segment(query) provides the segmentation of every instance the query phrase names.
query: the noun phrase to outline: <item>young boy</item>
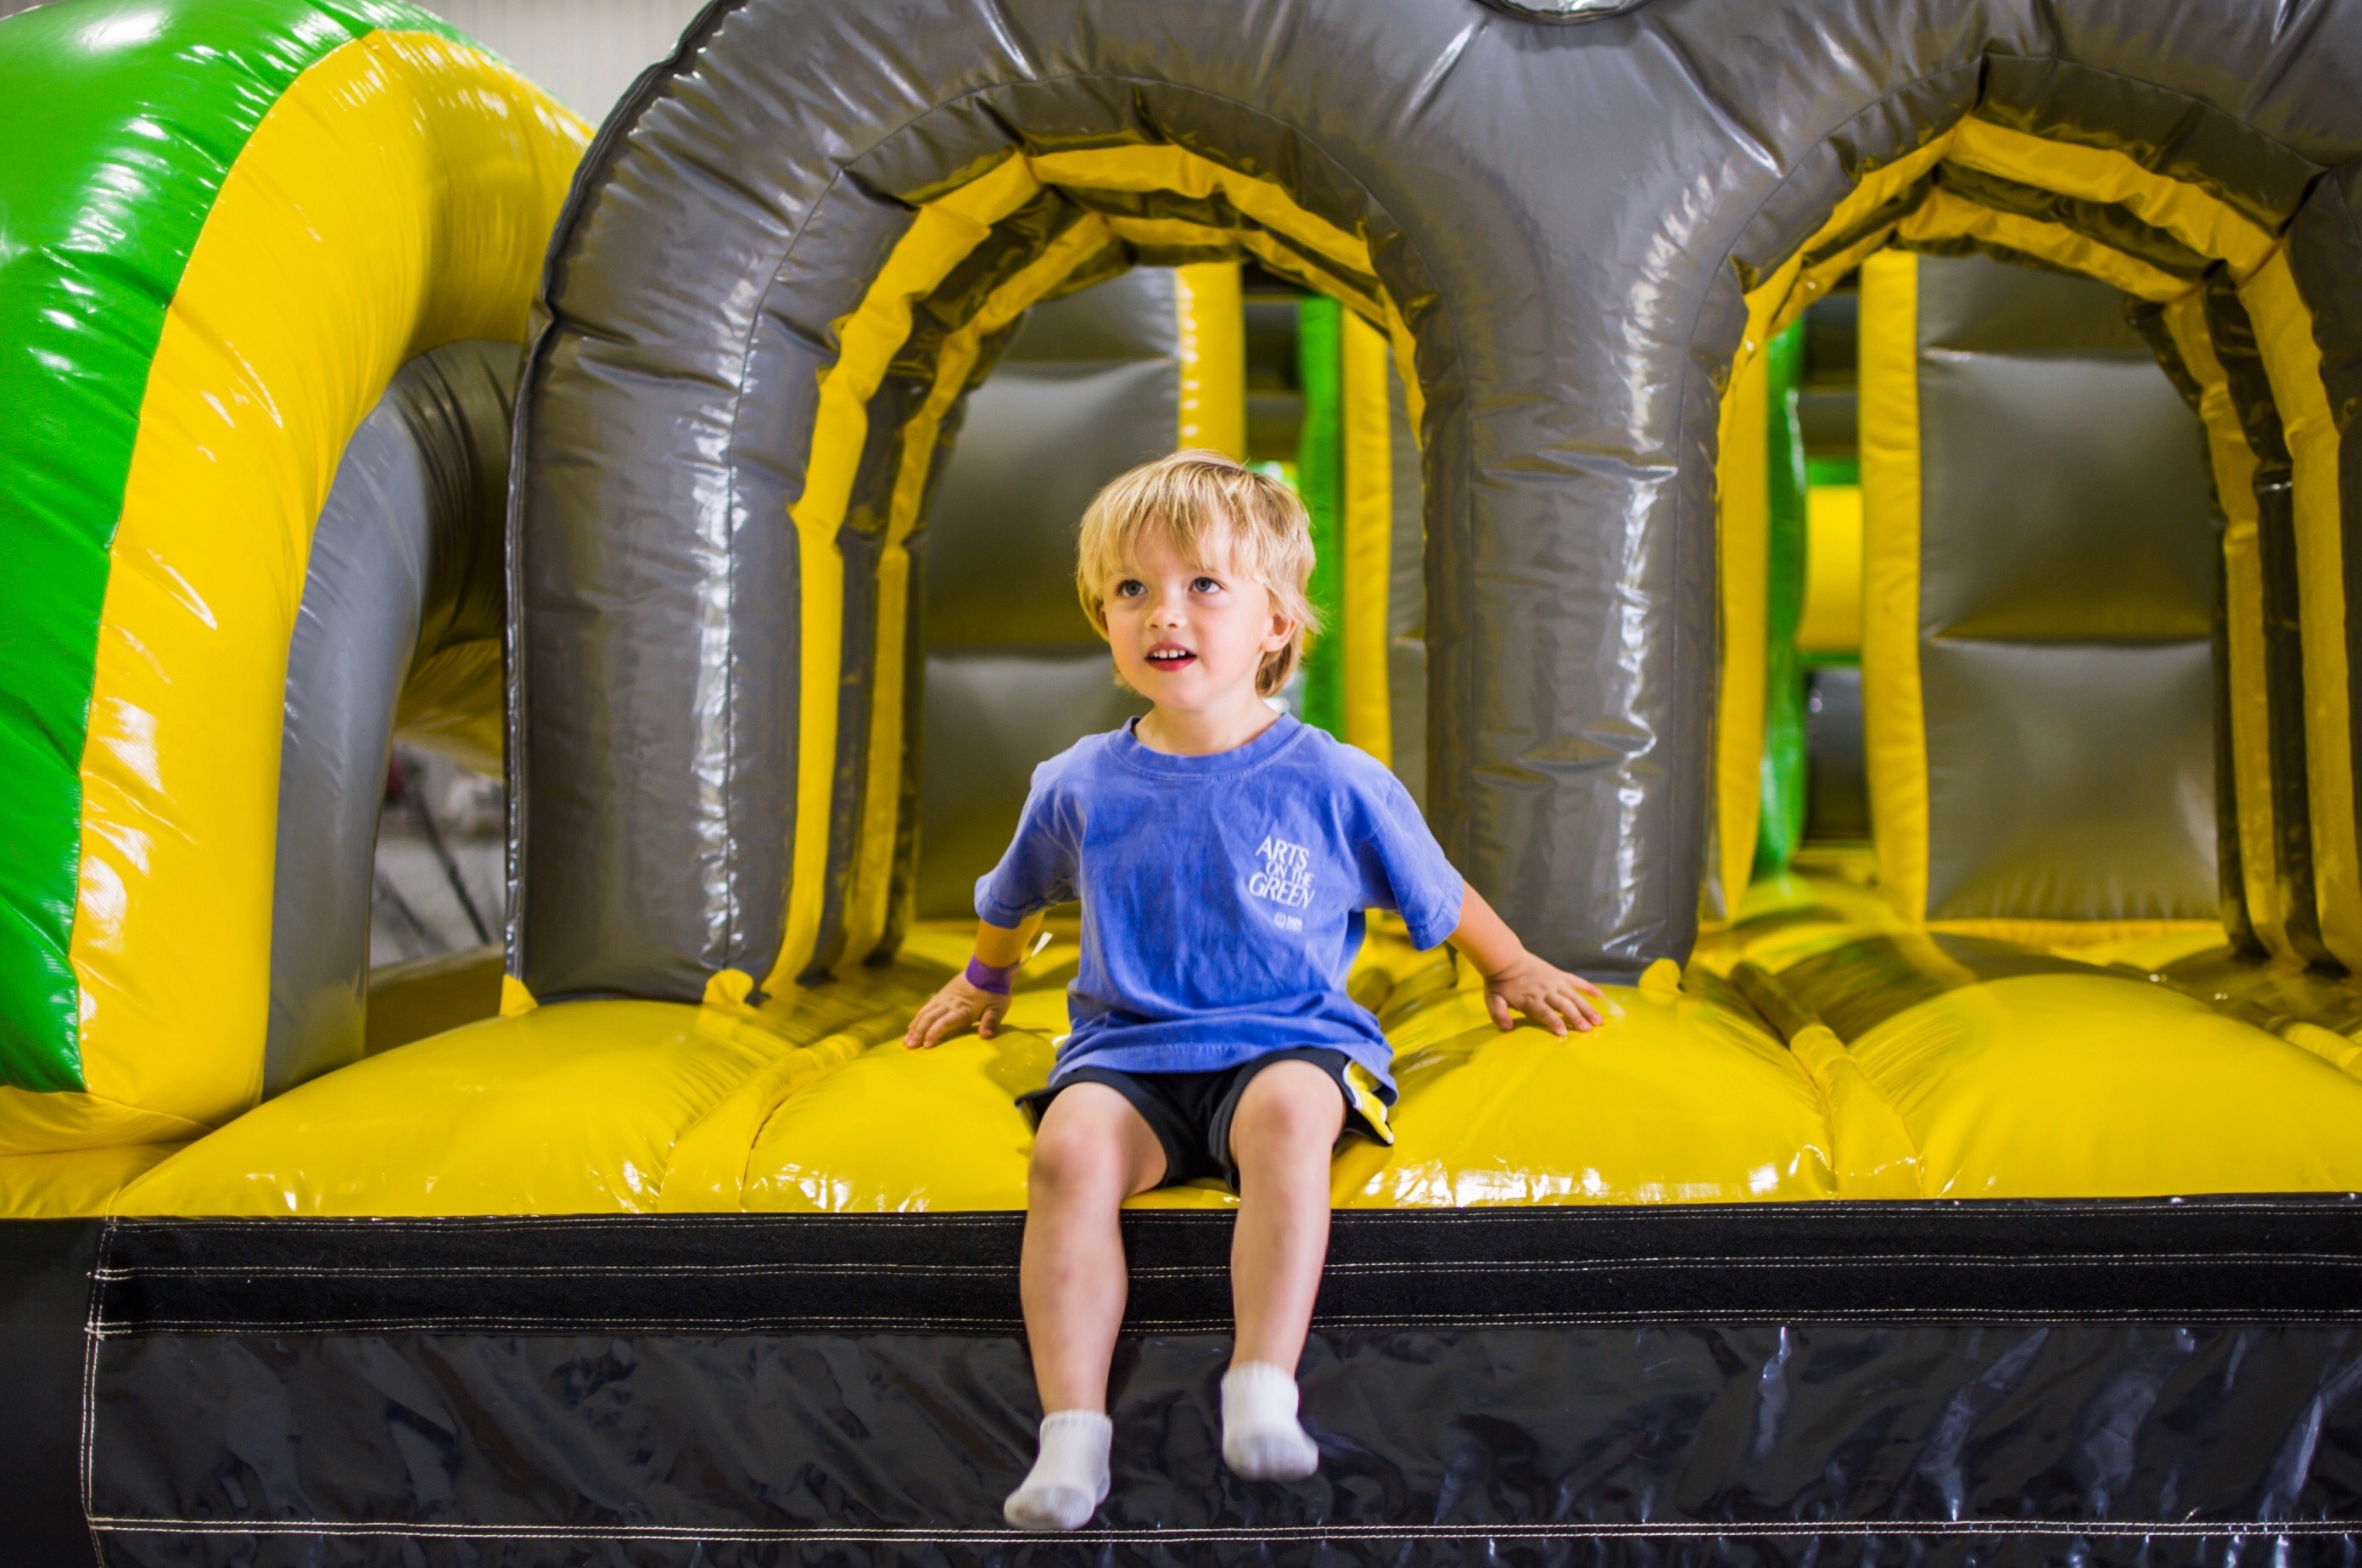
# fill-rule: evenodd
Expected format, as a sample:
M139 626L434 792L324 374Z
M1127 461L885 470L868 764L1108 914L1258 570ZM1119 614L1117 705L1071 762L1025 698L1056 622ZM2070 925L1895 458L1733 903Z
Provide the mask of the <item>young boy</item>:
M1272 708L1315 626L1306 591L1314 556L1306 513L1289 489L1217 454L1187 450L1121 475L1095 498L1082 525L1076 583L1086 610L1110 644L1120 679L1154 705L1122 731L1088 737L1037 769L1014 843L977 888L978 933L973 960L916 1014L905 1044L926 1048L974 1023L989 1038L1008 1005L1010 977L1048 905L1081 899L1082 961L1069 993L1072 1030L1045 1088L1020 1100L1037 1121L1021 1266L1022 1305L1043 1409L1039 1458L1004 1509L1017 1528L1071 1529L1087 1522L1109 1489L1108 1374L1128 1287L1117 1214L1127 1196L1218 1174L1241 1196L1231 1258L1237 1338L1221 1394L1225 1463L1250 1479L1310 1475L1319 1454L1297 1421L1296 1373L1326 1252L1330 1152L1345 1130L1389 1142L1390 1048L1374 1018L1344 992L1369 906L1399 911L1420 948L1449 939L1484 973L1491 1017L1507 1031L1513 1008L1560 1035L1595 1024L1597 988L1534 957L1447 861L1403 787L1377 761Z

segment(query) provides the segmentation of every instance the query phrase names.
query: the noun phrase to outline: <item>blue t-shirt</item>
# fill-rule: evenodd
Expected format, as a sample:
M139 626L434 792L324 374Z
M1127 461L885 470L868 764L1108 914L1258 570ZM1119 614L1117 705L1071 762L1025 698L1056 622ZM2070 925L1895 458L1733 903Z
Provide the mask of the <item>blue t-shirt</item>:
M1371 1071L1391 1103L1390 1049L1373 1013L1349 999L1344 988L1370 907L1398 910L1420 949L1439 944L1458 926L1463 886L1399 780L1368 755L1285 714L1247 745L1214 756L1172 756L1148 748L1127 728L1087 737L1036 769L1016 836L998 867L977 884L978 917L1011 928L1040 909L1079 897L1082 908L1081 960L1068 996L1072 1032L1058 1055L1052 1080L1087 1064L1136 1073L1226 1069L1275 1050L1306 1045L1335 1047Z

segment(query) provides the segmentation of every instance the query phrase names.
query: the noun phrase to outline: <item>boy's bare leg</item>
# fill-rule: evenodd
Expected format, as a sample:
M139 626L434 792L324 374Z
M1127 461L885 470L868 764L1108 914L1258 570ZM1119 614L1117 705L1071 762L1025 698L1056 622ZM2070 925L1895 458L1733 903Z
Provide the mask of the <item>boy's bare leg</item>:
M1109 1364L1127 1297L1127 1270L1119 1226L1119 1209L1125 1198L1153 1187L1164 1176L1164 1154L1154 1133L1121 1094L1101 1083L1083 1082L1067 1088L1053 1099L1039 1128L1029 1173L1029 1198L1021 1271L1023 1309L1037 1385L1045 1414L1071 1408L1104 1412Z
M1344 1101L1333 1077L1311 1063L1293 1059L1275 1064L1252 1077L1233 1116L1231 1150L1240 1176L1241 1205L1234 1233L1232 1275L1237 1330L1232 1367L1224 1380L1224 1457L1233 1470L1251 1478L1293 1478L1313 1473L1319 1453L1297 1422L1296 1373L1325 1258L1330 1215L1330 1155L1344 1121Z
M1252 1077L1234 1113L1231 1135L1232 1157L1239 1168L1241 1194L1231 1266L1237 1329L1233 1364L1264 1362L1294 1372L1300 1355L1323 1265L1330 1227L1331 1156L1346 1111L1336 1080L1312 1062L1290 1060L1275 1064Z
M1029 1172L1029 1199L1021 1269L1021 1297L1036 1381L1045 1416L1036 1464L1003 1509L1010 1521L1020 1529L1070 1529L1086 1523L1106 1494L1109 1424L1105 1414L1108 1375L1129 1285L1118 1217L1123 1198L1157 1184L1165 1171L1163 1149L1153 1132L1120 1094L1102 1084L1085 1082L1067 1088L1053 1099L1042 1120Z

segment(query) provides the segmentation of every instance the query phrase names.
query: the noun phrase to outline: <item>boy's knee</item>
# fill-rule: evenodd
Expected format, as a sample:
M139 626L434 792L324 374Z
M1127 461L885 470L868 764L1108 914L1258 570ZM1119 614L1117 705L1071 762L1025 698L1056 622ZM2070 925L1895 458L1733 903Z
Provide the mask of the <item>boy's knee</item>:
M1087 1190L1094 1187L1120 1185L1124 1175L1122 1152L1103 1130L1087 1123L1054 1123L1045 1124L1037 1135L1030 1164L1031 1181L1034 1187L1073 1191Z
M1233 1147L1247 1142L1261 1147L1330 1146L1342 1130L1344 1109L1342 1095L1330 1075L1307 1062L1289 1061L1276 1064L1256 1075L1240 1102L1232 1125Z

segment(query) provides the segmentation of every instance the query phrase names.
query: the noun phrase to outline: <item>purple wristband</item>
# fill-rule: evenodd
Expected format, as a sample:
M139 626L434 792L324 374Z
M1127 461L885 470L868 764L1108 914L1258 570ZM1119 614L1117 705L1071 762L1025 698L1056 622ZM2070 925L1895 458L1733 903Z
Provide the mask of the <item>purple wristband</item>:
M1011 994L1011 977L1018 966L996 966L987 965L973 955L967 964L965 977L969 984L979 990L1005 997Z

